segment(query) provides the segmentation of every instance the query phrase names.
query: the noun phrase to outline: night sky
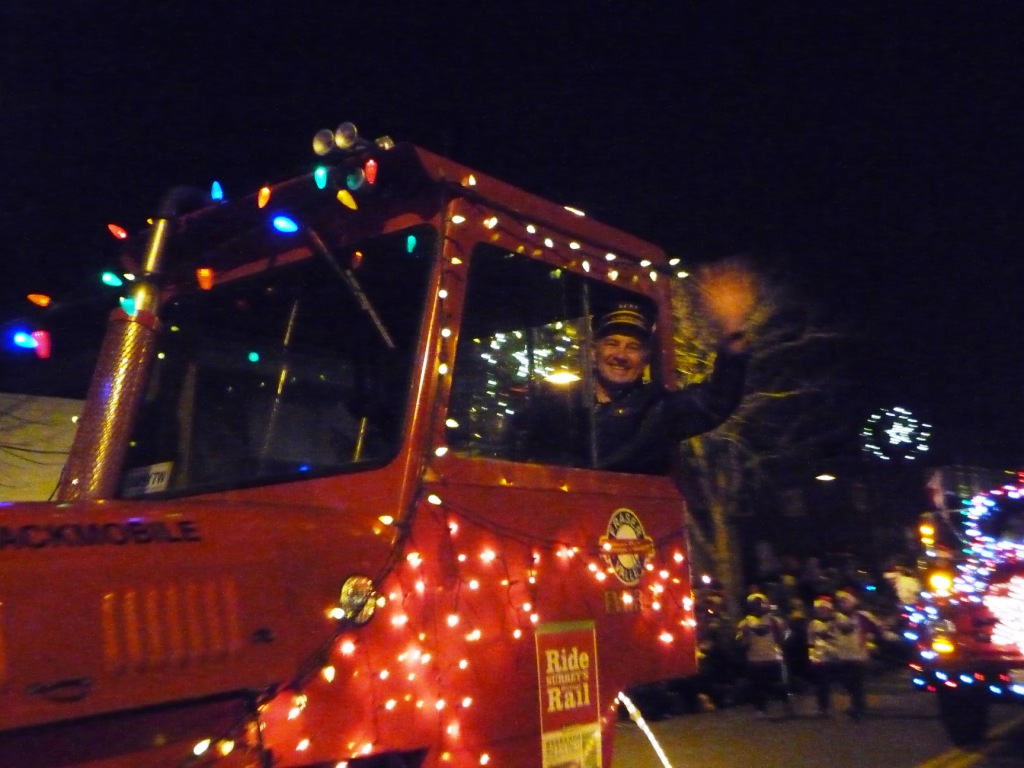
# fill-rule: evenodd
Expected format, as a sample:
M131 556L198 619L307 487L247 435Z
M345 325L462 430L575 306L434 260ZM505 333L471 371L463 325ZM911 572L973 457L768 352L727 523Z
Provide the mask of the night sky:
M24 293L41 289L70 304L97 292L99 270L114 264L118 246L105 229L109 221L137 230L171 185L223 183L229 196L310 168L312 133L350 119L370 138L385 134L423 146L644 237L695 264L740 252L782 275L851 341L842 347L856 378L848 410L858 416L898 404L934 426L934 462L1016 468L1024 462L1018 380L1024 372L1020 287L1024 273L1024 89L1022 83L1024 12L1013 3L959 4L957 13L927 3L708 3L700 10L680 10L684 3L603 2L489 3L288 2L49 2L4 0L0 22L0 325L25 311ZM0 352L0 382L19 380L23 358ZM53 356L68 354L58 335Z

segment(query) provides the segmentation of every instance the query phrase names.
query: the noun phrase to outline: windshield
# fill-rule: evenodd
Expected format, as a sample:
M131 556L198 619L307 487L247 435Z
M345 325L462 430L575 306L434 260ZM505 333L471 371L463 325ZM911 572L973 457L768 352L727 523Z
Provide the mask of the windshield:
M145 398L129 446L122 483L122 495L181 494L291 480L380 466L395 456L403 431L406 403L434 241L432 229L419 226L332 252L322 241L296 261L285 253L280 260L294 262L167 300L162 309L157 351Z

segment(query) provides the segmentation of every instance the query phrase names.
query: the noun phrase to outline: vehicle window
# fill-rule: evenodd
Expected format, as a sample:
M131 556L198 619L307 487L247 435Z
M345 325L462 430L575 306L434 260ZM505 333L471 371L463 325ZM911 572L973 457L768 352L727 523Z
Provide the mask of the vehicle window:
M625 290L483 243L472 254L462 325L456 352L446 437L450 448L463 455L578 467L594 466L589 405L593 400L590 376L590 316L627 299L648 305L649 300Z
M377 466L394 457L402 437L405 407L434 239L428 228L381 237L337 256L334 264L316 254L300 262L170 300L163 306L157 355L144 404L130 444L123 487L126 496L166 492L180 493L274 482Z

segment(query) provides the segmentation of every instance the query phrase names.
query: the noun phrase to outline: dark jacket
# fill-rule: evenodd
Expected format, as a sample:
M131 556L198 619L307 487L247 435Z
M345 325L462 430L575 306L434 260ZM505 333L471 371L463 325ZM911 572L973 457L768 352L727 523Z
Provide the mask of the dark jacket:
M514 452L520 460L593 467L589 437L592 419L596 443L596 467L608 470L662 475L668 471L674 449L682 440L714 429L729 417L742 399L747 360L745 355L719 351L712 375L701 383L671 392L651 383L638 383L611 402L586 407L580 386L544 392L527 410L513 430L517 443Z

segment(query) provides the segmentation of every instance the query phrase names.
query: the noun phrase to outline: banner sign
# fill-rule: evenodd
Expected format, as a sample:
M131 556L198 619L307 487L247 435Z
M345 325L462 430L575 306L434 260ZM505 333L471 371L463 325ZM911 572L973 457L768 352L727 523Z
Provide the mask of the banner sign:
M541 624L536 631L536 638L542 747L542 768L601 768L602 760L596 639L594 621Z

